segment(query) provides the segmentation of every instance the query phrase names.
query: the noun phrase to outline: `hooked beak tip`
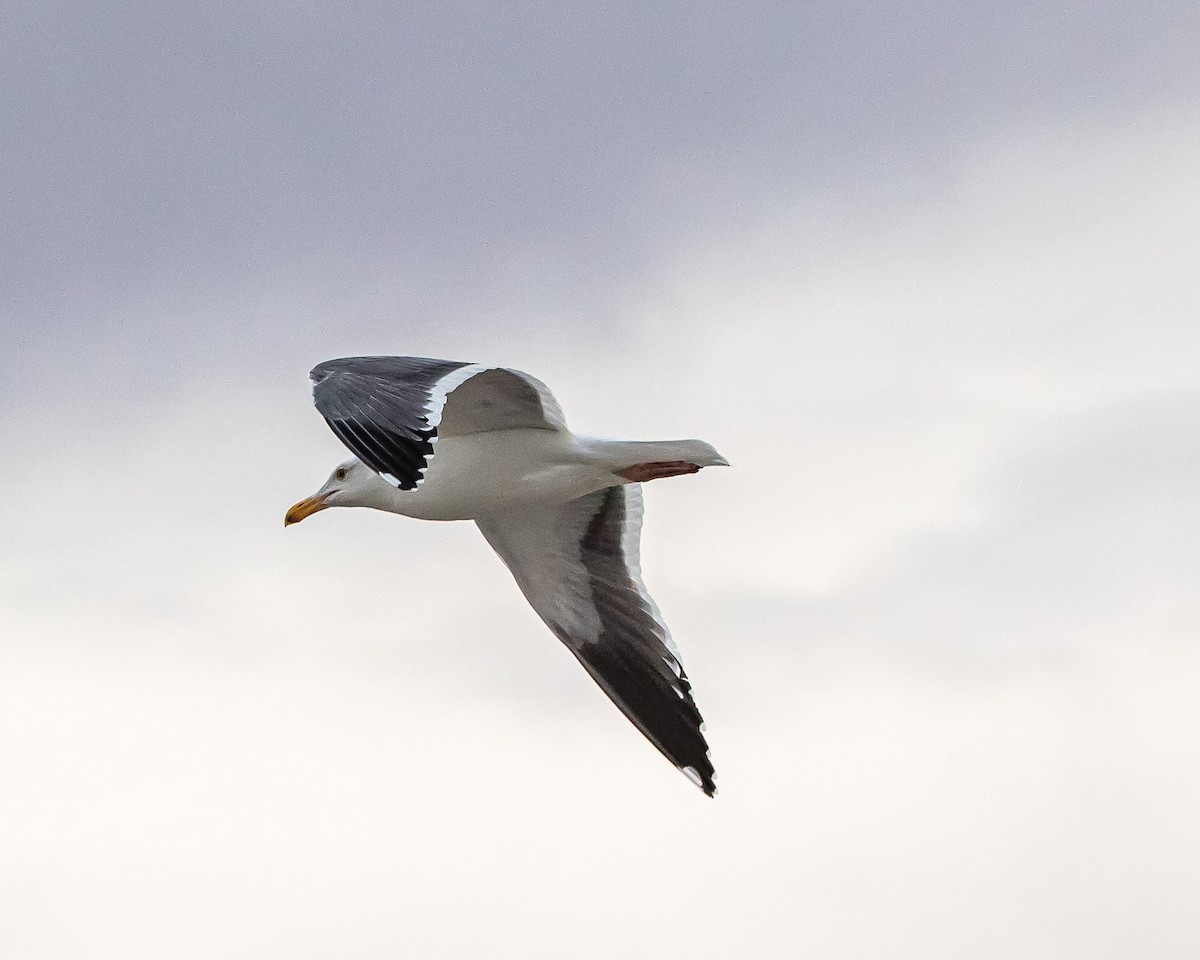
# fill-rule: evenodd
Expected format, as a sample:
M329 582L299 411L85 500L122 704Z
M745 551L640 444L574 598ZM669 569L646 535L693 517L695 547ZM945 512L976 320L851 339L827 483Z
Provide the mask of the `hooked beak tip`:
M326 509L328 505L325 501L329 494L318 496L310 497L300 501L291 507L285 515L284 522L285 527L299 522L316 512Z

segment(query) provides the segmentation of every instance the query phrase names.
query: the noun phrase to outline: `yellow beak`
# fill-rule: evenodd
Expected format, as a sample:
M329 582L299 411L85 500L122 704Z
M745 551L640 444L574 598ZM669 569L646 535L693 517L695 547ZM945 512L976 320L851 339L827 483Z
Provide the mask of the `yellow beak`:
M324 501L331 494L327 493L322 495L307 498L293 505L286 513L284 523L285 527L292 524L297 523L311 515L330 506Z

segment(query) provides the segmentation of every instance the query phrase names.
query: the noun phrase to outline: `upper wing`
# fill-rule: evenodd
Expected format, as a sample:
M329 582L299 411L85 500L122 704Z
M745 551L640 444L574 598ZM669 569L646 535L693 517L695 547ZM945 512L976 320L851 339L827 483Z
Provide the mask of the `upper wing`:
M356 357L326 361L310 371L315 405L337 436L364 463L391 484L405 490L417 488L433 454L438 435L454 435L515 428L565 429L562 412L543 383L521 372L453 361L408 357Z
M715 793L714 770L703 734L703 720L695 704L679 653L641 579L639 549L642 503L638 484L613 486L567 503L555 512L525 513L476 522L488 541L509 568L529 603L620 709L660 751L710 796Z
M558 430L567 428L562 412L549 390L542 382L522 372L504 368L479 368L448 393L438 428L439 435L450 436L520 428Z

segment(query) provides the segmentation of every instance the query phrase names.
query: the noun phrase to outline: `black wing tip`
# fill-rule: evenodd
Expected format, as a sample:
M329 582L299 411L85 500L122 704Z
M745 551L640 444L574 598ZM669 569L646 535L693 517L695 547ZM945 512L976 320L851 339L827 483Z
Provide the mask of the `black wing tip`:
M325 420L333 432L352 453L387 482L401 490L414 490L421 483L433 453L433 445L436 438L436 429L417 430L414 436L401 436L380 428L373 431L368 424L359 423L352 419L341 419L324 415Z
M605 693L642 734L681 772L709 797L716 795L715 770L709 758L709 749L703 733L703 720L692 698L690 684L685 673L671 674L669 680L656 671L637 671L623 658L621 649L602 650L590 645L582 648L571 646L571 650Z
M714 780L715 772L711 765L707 763L702 770L692 765L682 765L677 768L708 797L715 797L717 790Z

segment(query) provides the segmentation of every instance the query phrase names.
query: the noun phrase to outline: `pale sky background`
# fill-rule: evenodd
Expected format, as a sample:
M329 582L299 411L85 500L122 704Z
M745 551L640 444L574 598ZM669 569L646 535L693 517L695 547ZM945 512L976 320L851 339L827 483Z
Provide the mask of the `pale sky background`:
M1200 952L1200 10L1194 0L1138 3L421 4L288 2L71 4L10 0L0 31L0 937L5 960L737 957L848 960L1194 960ZM682 648L712 744L720 794L708 801L642 740L542 626L471 524L426 524L364 511L333 511L284 532L283 510L317 486L345 453L310 405L306 371L322 359L356 353L414 354L511 364L548 381L577 430L633 438L703 436L736 465L648 487L645 575Z

